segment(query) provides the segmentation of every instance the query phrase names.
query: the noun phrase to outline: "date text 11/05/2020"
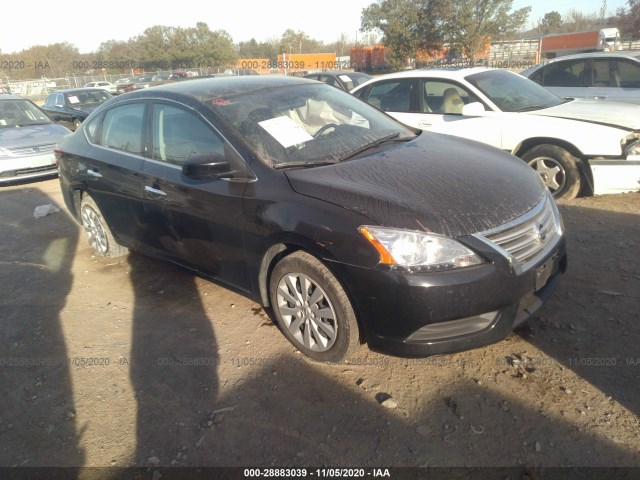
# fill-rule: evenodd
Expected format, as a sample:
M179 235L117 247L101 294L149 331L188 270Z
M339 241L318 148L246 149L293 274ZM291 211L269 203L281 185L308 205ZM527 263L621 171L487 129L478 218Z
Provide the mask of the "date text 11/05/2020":
M416 68L469 68L475 66L469 59L456 59L451 61L445 60L434 60L423 62L416 62ZM535 62L529 61L495 60L481 60L476 63L477 66L483 66L491 68L512 69L525 69L533 66Z

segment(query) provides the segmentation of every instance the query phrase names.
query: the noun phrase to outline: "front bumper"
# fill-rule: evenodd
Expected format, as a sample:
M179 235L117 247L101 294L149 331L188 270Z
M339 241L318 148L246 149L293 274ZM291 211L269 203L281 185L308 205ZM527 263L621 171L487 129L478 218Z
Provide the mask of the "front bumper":
M589 159L588 162L593 180L593 191L594 195L620 193L640 190L640 160L610 159Z
M55 157L53 153L48 153L43 155L25 156L19 156L0 159L0 184L54 175L58 173Z
M497 342L506 337L512 329L532 316L547 300L555 289L567 265L565 238L561 236L554 247L528 270L518 274L508 260L486 244L474 238L469 238L467 243L490 261L485 264L455 271L432 273L402 273L382 270L378 268L370 269L335 263L331 265L341 279L345 279L346 286L360 320L370 349L384 353L402 356L425 356L463 351Z

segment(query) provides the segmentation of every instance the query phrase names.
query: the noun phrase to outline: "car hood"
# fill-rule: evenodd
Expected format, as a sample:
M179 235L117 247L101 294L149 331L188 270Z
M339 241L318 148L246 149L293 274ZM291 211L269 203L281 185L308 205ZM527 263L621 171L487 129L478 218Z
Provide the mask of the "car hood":
M69 130L57 124L53 123L51 124L26 126L22 127L6 128L0 128L0 147L12 149L30 147L30 146L47 145L60 142L66 135L71 133Z
M526 112L529 114L562 118L591 122L631 130L636 130L640 129L640 106L631 104L622 103L597 100L590 100L576 99L557 106L536 111Z
M490 229L510 221L534 207L546 191L536 173L522 161L504 152L480 143L446 135L424 132L416 139L366 156L333 165L285 171L293 189L299 193L335 204L368 217L373 223L384 226L431 232L452 237L459 237Z

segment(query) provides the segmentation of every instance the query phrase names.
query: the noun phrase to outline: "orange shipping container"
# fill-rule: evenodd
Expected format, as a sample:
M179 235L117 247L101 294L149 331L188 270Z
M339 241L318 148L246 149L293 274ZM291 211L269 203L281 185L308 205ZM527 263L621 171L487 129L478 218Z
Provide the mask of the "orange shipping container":
M544 37L541 40L541 52L562 50L566 49L585 48L591 48L596 49L598 46L598 31L592 31L590 32L584 32L562 35L556 35Z

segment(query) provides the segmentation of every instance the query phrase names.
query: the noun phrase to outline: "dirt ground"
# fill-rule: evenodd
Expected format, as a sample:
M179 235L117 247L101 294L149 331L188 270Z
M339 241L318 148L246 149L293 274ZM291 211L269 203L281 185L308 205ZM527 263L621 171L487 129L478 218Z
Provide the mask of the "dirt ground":
M452 355L410 360L372 353L364 346L346 364L328 365L307 361L288 343L258 304L175 266L132 253L120 260L94 256L81 230L65 209L57 179L1 188L0 192L0 466L139 466L157 468L173 466L329 466L333 467L454 466L640 466L640 255L640 193L578 199L560 204L568 237L569 269L555 294L536 319L496 345ZM34 207L54 203L62 211L35 220Z

